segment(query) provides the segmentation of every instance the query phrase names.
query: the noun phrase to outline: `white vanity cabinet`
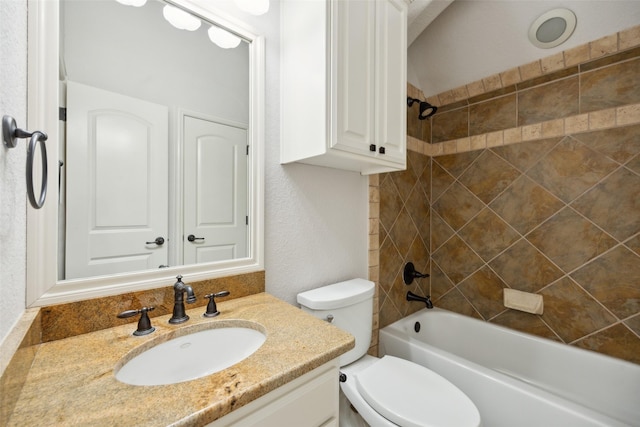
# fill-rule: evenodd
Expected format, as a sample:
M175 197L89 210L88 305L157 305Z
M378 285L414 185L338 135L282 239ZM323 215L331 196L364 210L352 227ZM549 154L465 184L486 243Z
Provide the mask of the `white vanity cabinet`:
M284 0L281 4L281 85L282 89L281 130L281 163L299 162L356 171L367 174L406 169L406 110L407 6L404 0Z
M210 424L206 427L281 427L285 426L308 427L337 427L339 410L339 371L338 358L323 365L284 385Z

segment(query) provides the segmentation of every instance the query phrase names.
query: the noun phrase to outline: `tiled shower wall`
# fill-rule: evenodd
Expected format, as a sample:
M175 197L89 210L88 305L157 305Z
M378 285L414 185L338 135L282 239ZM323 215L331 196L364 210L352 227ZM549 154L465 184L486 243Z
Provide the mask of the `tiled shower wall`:
M406 171L384 174L372 179L372 205L377 204L378 268L373 269L379 284L379 322L380 328L425 306L404 300L407 290L424 295L431 294L436 306L563 342L640 363L640 126L638 116L640 93L639 27L626 32L628 49L621 49L619 41L610 55L588 56L584 63L570 65L571 71L557 70L507 86L507 94L498 89L466 99L454 99L429 121L416 121L409 109L408 126L411 141ZM544 314L539 316L504 308L501 291L506 287L543 295L545 304ZM451 130L438 134L440 143L419 145L432 140L438 119L455 110L463 110L464 124L452 125L455 120L449 115ZM401 270L408 260L414 262L418 270L432 274L409 287L403 284ZM636 34L634 44L628 42L629 34ZM474 149L473 140L485 141ZM530 90L536 102L528 101ZM602 40L591 43L601 47Z

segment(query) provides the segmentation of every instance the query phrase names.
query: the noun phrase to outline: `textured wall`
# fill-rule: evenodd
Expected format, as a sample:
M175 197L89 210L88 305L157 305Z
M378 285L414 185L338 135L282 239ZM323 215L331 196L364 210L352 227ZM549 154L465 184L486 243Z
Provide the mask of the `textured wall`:
M26 250L26 190L24 177L26 152L25 144L21 143L18 147L10 150L0 143L0 288L3 296L0 300L0 343L25 310L26 274L25 270ZM26 68L27 36L26 32L27 18L26 2L16 0L0 1L0 114L14 116L19 126L26 127Z

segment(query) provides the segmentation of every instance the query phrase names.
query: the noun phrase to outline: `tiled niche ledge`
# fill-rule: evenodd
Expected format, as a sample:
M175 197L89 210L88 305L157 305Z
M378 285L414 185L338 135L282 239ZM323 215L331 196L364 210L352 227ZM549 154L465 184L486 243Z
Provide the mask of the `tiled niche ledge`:
M636 124L640 123L640 103L591 112L554 120L477 135L431 144L407 135L407 149L433 157L443 155L467 152L481 149L537 140L545 138L564 136L579 133Z
M482 79L426 98L427 101L434 105L443 106L462 101L508 87L532 79L582 64L586 62L633 48L640 45L640 25L601 38L565 51L538 60Z

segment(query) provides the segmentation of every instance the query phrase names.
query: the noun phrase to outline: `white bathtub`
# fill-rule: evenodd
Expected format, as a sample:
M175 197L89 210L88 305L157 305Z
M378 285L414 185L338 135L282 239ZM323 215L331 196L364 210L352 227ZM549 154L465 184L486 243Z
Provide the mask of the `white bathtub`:
M451 381L470 397L481 414L483 427L528 427L640 426L640 366L593 352L558 343L436 308L431 310L424 309L380 330L380 355L388 354L407 359L427 367ZM415 323L420 322L420 332L413 331Z

